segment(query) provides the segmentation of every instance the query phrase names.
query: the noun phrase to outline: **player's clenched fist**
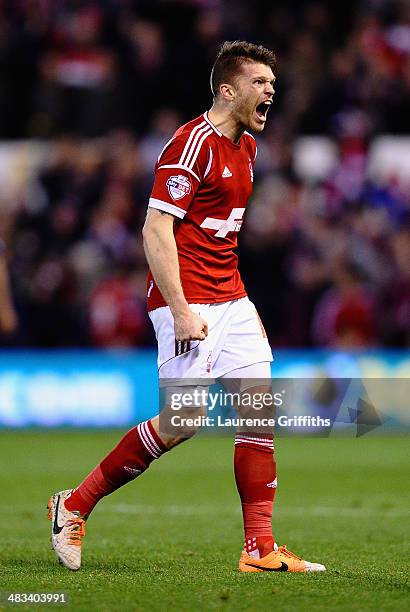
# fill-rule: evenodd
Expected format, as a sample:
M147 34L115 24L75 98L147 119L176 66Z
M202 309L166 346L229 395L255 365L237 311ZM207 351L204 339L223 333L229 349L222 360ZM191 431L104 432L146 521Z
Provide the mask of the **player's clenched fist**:
M174 322L175 338L177 341L204 340L208 334L208 324L203 318L190 310L182 314L178 314L174 315Z

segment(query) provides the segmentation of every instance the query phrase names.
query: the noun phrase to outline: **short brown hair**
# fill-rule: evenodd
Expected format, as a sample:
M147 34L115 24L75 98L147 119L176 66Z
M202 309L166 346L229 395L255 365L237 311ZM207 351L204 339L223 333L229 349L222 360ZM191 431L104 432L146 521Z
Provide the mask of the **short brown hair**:
M276 58L274 53L270 50L260 45L256 45L245 41L227 41L222 44L212 68L210 81L211 85L211 89L214 97L218 95L220 85L223 83L230 83L239 70L239 68L245 61L250 61L267 65L275 72L276 66Z

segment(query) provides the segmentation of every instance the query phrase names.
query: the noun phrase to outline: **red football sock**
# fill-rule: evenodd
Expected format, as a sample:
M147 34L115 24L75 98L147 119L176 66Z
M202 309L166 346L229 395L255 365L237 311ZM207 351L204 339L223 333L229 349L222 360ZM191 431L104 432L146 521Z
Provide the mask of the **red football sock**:
M84 480L65 501L66 508L71 511L78 511L84 516L88 516L101 498L111 493L135 478L147 469L151 462L159 457L168 450L154 429L150 420L142 423L128 431L113 450L103 460Z
M238 433L235 438L234 470L237 487L241 500L244 525L245 541L245 550L252 555L262 557L272 551L275 544L271 525L273 505L277 485L276 472L276 463L274 457L273 436L262 434L258 436L247 433Z

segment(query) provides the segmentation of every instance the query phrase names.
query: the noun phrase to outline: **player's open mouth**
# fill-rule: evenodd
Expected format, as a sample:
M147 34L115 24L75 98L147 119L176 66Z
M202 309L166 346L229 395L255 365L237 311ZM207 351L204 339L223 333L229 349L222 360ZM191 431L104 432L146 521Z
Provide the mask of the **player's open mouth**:
M266 121L266 118L268 110L269 110L272 103L270 100L269 100L259 104L256 108L256 114L258 118L262 121Z

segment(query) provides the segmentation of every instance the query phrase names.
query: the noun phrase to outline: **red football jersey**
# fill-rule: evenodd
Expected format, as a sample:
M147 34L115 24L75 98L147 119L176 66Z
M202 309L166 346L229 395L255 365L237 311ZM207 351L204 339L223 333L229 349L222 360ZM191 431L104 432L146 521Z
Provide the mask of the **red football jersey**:
M229 301L247 295L238 270L235 250L245 208L252 190L253 168L257 150L254 138L245 131L237 145L225 136L210 122L206 113L181 127L163 149L156 164L154 185L148 206L168 212L176 217L174 232L178 251L181 281L185 297L189 303L212 303ZM166 304L150 272L148 279L148 311Z

